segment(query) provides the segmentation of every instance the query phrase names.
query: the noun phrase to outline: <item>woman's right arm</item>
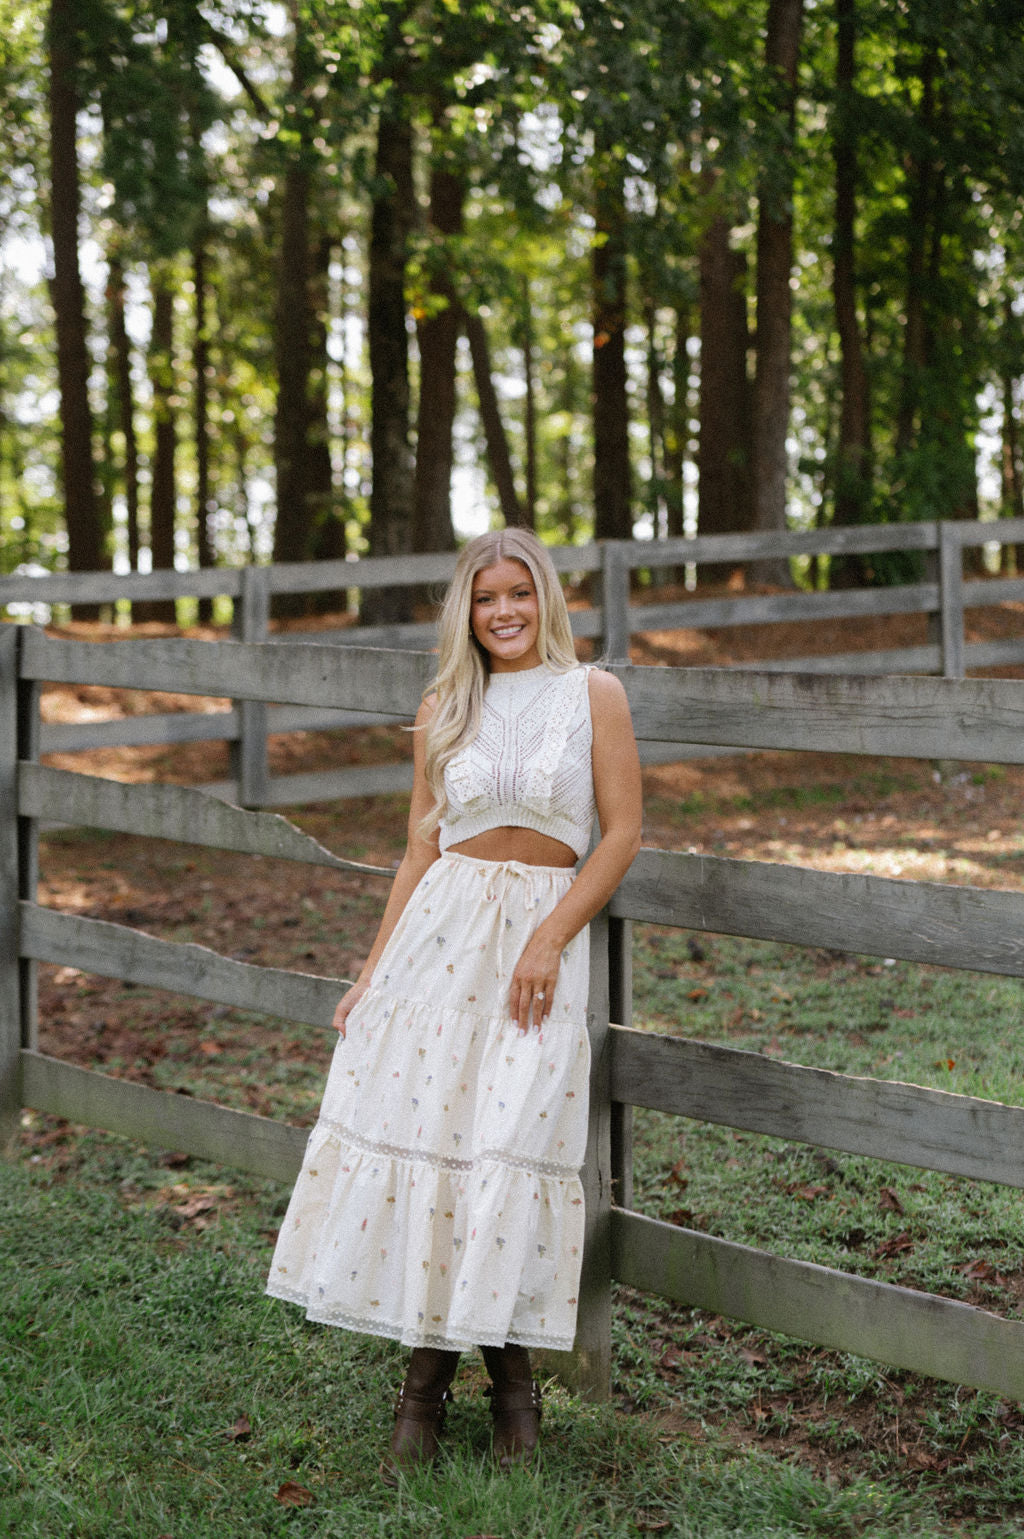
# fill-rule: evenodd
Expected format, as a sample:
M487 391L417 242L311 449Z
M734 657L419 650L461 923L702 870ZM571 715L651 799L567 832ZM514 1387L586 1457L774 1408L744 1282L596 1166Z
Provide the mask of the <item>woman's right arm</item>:
M348 1016L368 988L378 961L399 920L410 897L427 869L440 855L437 830L427 839L419 833L419 824L429 811L434 799L426 780L424 765L425 752L424 731L435 707L435 696L430 696L421 705L416 717L414 737L414 781L410 807L406 850L395 876L377 935L355 983L342 998L335 1010L333 1024L344 1038Z

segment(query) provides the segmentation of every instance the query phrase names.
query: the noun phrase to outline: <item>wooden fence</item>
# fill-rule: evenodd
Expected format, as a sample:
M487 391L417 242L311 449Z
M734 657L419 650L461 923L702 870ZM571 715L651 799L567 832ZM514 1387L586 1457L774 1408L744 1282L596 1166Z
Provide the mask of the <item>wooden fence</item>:
M593 929L590 1017L594 1060L586 1168L587 1238L577 1351L570 1366L578 1383L596 1395L608 1393L612 1280L805 1339L1019 1399L1024 1398L1024 1324L958 1302L786 1258L648 1218L631 1209L630 1108L634 1105L929 1169L1024 1187L1024 1109L898 1083L850 1077L703 1043L630 1029L630 923L637 920L1024 977L1024 895L644 849ZM49 639L34 627L0 626L0 1099L8 1127L22 1105L286 1181L295 1176L307 1134L273 1120L112 1078L38 1052L33 971L39 962L56 963L328 1028L341 983L227 958L198 945L160 941L130 928L41 907L36 895L36 836L39 820L62 821L353 870L370 870L333 855L274 813L238 810L189 787L114 783L40 765L37 690L43 681L91 683L358 711L363 703L407 720L433 665L427 654L364 650L339 661L334 648L159 640L111 646ZM835 677L620 666L641 741L1024 763L1024 685L1018 681Z
M1024 600L1024 578L964 580L963 550L990 542L1024 542L1024 519L997 523L955 522L837 528L778 534L711 536L659 542L616 542L552 550L558 570L591 578L595 603L572 613L573 631L609 660L626 659L630 636L646 631L682 627L703 629L799 621L855 619L915 613L929 615L930 640L920 646L784 659L766 665L769 671L872 674L923 673L962 678L967 669L1024 663L1024 615L1019 638L966 644L964 610ZM66 753L107 746L226 741L231 745L231 777L203 788L246 807L284 806L409 788L412 769L407 762L305 774L270 776L267 734L334 729L395 721L389 713L252 701L239 698L227 710L140 715L121 719L41 726L40 751ZM400 557L117 576L107 573L0 579L0 609L15 602L88 603L227 595L234 603L234 637L252 645L267 642L273 595L445 584L454 568L454 555L412 555ZM631 602L631 573L639 568L664 569L689 563L701 569L769 558L896 552L921 552L927 573L921 582L873 589L755 595L649 604ZM317 632L317 645L431 648L437 638L434 624L411 624ZM713 751L709 745L646 743L645 762L663 762ZM275 637L282 644L308 644L308 635L288 633Z

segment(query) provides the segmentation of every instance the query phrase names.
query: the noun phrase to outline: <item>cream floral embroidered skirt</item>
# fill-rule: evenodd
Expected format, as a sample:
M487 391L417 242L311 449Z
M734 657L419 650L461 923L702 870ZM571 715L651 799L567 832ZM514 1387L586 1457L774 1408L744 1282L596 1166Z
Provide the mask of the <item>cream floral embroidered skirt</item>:
M423 1346L458 1349L512 1342L532 1347L570 1348L574 1339L583 1237L583 1200L579 1172L585 1153L589 1068L587 931L578 935L564 952L551 1014L543 1029L520 1034L507 1013L511 973L531 933L571 886L572 870L481 860L449 852L432 865L412 895L335 1052L319 1114L276 1246L267 1292L305 1307L308 1318Z

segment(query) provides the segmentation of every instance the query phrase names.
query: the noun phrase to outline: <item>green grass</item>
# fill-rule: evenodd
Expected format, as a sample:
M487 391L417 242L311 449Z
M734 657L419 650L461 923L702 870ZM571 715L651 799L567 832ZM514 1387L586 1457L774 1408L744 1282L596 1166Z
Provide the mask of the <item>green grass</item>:
M587 1407L553 1384L547 1396L541 1469L500 1479L486 1460L488 1424L479 1363L464 1361L442 1467L388 1492L376 1475L404 1353L393 1345L307 1324L297 1310L262 1297L271 1238L287 1197L282 1188L33 1117L0 1174L0 1533L49 1539L226 1539L262 1535L472 1539L630 1539L644 1532L707 1539L729 1536L1005 1536L1024 1533L1024 1420L1016 1406L619 1290L615 1304L613 1403ZM636 1115L636 1205L642 1210L765 1248L1020 1313L1024 1256L1020 1194L639 1111ZM636 927L637 1023L848 1072L900 1078L1021 1103L1020 986L1012 981ZM197 1075L206 1094L255 1072L244 1017L218 1057L168 1066L169 1084ZM287 1481L309 1496L305 1506L278 1500Z

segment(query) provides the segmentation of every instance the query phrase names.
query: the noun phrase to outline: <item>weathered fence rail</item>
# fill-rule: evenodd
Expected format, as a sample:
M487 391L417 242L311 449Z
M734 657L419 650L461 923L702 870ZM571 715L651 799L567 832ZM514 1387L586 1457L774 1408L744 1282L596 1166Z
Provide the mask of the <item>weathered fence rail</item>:
M976 643L965 642L965 610L1024 601L1024 578L965 580L963 550L991 542L1024 544L1024 520L989 523L973 521L839 528L774 534L708 536L685 540L620 542L552 550L558 570L592 578L593 606L572 611L574 634L594 641L607 659L625 659L632 634L681 626L701 629L919 613L929 616L930 640L919 646L782 659L766 665L767 671L877 675L912 672L962 678L967 669L1024 663L1024 614L1019 637ZM248 807L278 806L406 789L412 783L409 763L277 776L269 774L267 735L395 722L395 713L381 700L375 712L325 706L323 697L303 703L238 699L228 709L153 714L84 723L41 724L41 752L68 753L100 747L222 741L231 744L232 774L204 789ZM223 595L233 600L235 639L252 645L268 641L273 595L444 584L456 560L450 553L121 576L105 573L0 579L0 609L12 603L90 603ZM692 564L699 569L768 558L918 551L926 560L926 581L884 588L729 597L654 604L632 603L631 572ZM437 638L433 623L317 632L316 645L430 649ZM647 763L688 756L705 746L695 737L686 745L651 740L643 750ZM308 634L288 632L274 637L277 645L309 645ZM176 689L173 678L153 688Z
M586 1186L587 1245L574 1376L596 1394L607 1391L613 1279L805 1339L1024 1399L1024 1324L951 1300L779 1256L632 1212L629 1110L636 1105L829 1148L1024 1188L1024 1109L911 1085L846 1076L718 1046L630 1029L630 922L643 920L1024 977L1024 895L644 849L592 931L591 1028L594 1052ZM408 652L352 651L343 662L333 648L155 640L111 646L49 639L28 627L0 626L0 1108L8 1128L24 1105L284 1180L295 1176L306 1134L266 1118L118 1080L38 1052L33 969L47 960L327 1028L341 983L241 962L194 944L162 941L125 926L57 912L37 903L35 843L40 820L55 820L382 875L336 856L273 813L241 811L192 788L154 784L127 786L39 765L38 690L46 680L103 683L229 696L252 705L309 703L357 714L365 701L407 720L416 708L432 659ZM997 680L837 678L621 667L640 740L928 757L1024 763L1024 682Z

